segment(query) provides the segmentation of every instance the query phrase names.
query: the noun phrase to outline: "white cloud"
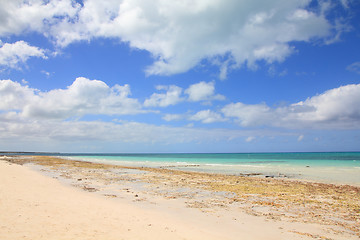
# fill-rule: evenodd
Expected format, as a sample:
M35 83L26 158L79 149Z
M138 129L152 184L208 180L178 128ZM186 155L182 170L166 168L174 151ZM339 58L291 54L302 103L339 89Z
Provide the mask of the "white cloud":
M111 88L101 81L97 80L90 80L82 77L77 79L66 89L57 89L47 92L43 92L23 86L10 80L0 80L0 110L15 110L20 112L22 116L29 118L42 119L40 118L53 119L65 119L71 117L80 117L89 114L124 115L125 114L136 114L144 112L141 108L141 104L135 99L129 97L130 93L130 89L129 85L120 86L116 85Z
M176 121L184 119L185 116L180 114L165 114L163 117L164 120L167 121Z
M226 98L219 94L215 94L215 82L209 82L207 83L202 81L198 83L191 85L185 91L180 87L174 85L166 86L162 85L155 87L159 91L166 91L163 93L153 93L149 98L144 101L144 106L149 107L166 107L171 105L175 105L181 102L186 101L194 102L203 101L210 102L213 100L223 100ZM186 98L183 94L189 95Z
M7 43L3 44L0 48L0 66L3 66L7 68L19 68L21 64L25 64L27 60L31 57L38 57L46 59L45 51L44 50L37 47L31 46L27 43L23 41L18 41L14 43Z
M228 120L219 113L217 113L208 109L206 110L202 110L194 114L188 113L190 112L183 114L165 114L163 117L164 120L169 122L172 121L186 120L191 121L199 121L206 124L217 122L223 122Z
M255 105L247 105L243 103L232 103L225 106L222 110L223 114L227 117L233 117L243 126L272 126L277 127L299 129L304 128L327 129L359 129L360 127L360 98L360 84L352 84L329 90L319 95L306 99L306 100L283 107L271 108L264 103Z
M257 138L253 136L248 136L250 137L247 137L245 141L247 142L251 142Z
M303 140L304 139L304 135L300 135L297 140L299 142Z
M163 93L153 93L150 98L145 100L144 105L144 106L149 107L166 107L170 105L175 105L184 100L181 96L182 92L182 88L179 87L174 85L170 85L172 86L156 86L157 90L164 90L167 92Z
M185 92L188 96L188 100L193 102L200 101L222 100L226 99L223 95L217 94L215 96L215 83L213 82L205 82L203 81L189 86L189 88L185 90Z
M345 68L349 71L356 72L354 73L360 74L360 62L355 62L353 63L346 67L348 68Z
M189 120L200 121L203 123L207 123L220 122L227 121L218 113L216 113L208 109L209 110L204 110L200 111L193 115L194 116L189 117Z
M42 33L48 36L49 34L49 29L62 21L67 22L75 17L79 9L80 5L71 0L51 0L47 1L39 0L10 0L12 1L2 0L0 3L0 36L6 36L14 34L20 34L25 31L27 32L34 31Z
M271 123L272 121L273 115L272 111L266 104L248 105L239 102L237 103L232 103L225 106L222 110L223 114L227 117L234 117L239 121L242 126L253 126L266 125Z
M23 86L20 84L16 82L14 82L10 80L0 80L0 110L19 110L24 108L27 102L30 102L35 101L37 97L35 93L36 89L32 89L27 86Z
M47 1L37 0L25 1L0 1L0 36L19 34L24 31L37 31L55 40L59 46L65 47L75 41L90 40L97 37L116 38L128 43L132 48L145 50L151 53L154 59L154 63L146 69L147 74L171 75L177 73L185 72L199 64L204 59L210 60L218 56L222 57L220 68L220 77L225 78L228 70L240 67L245 63L252 68L256 68L256 61L263 60L269 63L283 60L295 51L291 43L298 41L310 41L314 39L326 40L341 32L333 21L328 21L326 15L329 11L324 11L327 2L319 1L318 9L308 7L312 0L280 0L268 1L264 0L248 1L229 0L201 1L171 1L155 0L150 2L145 0L125 0L121 1L111 0L104 1L92 0L83 1L83 5L77 4L70 0L53 0ZM347 7L346 1L341 2Z
M51 74L48 72L44 70L42 70L41 73L45 75L47 76L45 77L50 77Z
M150 4L146 1L136 1L126 0L118 4L114 3L105 7L88 0L80 12L79 22L75 25L81 25L85 31L77 34L76 38L88 39L94 36L118 37L127 42L133 47L146 50L152 53L155 59L154 64L147 69L147 74L156 74L167 75L186 71L195 66L203 59L219 55L230 53L234 60L236 65L240 65L247 60L251 66L258 60L265 60L269 62L281 61L293 51L288 43L292 41L307 41L314 37L324 37L328 35L331 26L324 17L304 9L310 1L291 1L279 0L270 2L266 1L247 2L234 0L203 2L205 1L179 2L154 1ZM59 31L58 41L62 43L72 42L72 36L69 32ZM108 10L112 14L105 14Z
M358 104L360 100L360 84L351 84L326 91L322 94L309 98L305 101L293 104L289 107L289 113L286 120L299 119L305 121L311 121L321 123L343 123L344 125L351 124L355 124L354 127L359 123L360 117L360 105Z

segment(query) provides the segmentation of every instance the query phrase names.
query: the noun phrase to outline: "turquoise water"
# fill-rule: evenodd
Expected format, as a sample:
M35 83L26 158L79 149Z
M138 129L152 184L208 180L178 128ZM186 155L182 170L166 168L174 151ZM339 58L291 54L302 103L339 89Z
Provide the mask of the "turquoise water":
M360 167L360 152L349 152L345 153L231 153L225 154L221 153L217 154L185 154L181 153L177 154L106 154L74 155L74 157L83 159L112 161L140 163L157 163L161 164L165 163L182 164L222 164L226 165L247 164L286 164L302 166L302 165L323 166L335 166Z
M242 174L257 173L263 176L268 176L294 178L319 181L345 184L360 185L360 152L336 152L331 153L254 153L200 154L89 154L70 154L60 154L73 159L130 166L157 167L163 167L175 169L204 172L208 172L230 174Z

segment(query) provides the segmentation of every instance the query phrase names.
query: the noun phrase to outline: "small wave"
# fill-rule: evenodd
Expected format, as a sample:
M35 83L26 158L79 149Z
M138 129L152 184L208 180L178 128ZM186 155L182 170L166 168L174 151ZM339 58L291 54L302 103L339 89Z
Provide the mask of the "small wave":
M283 163L288 161L282 161L278 160L274 161L273 160L269 160L267 161L255 161L243 162L246 163L253 163L258 164L261 163L259 164L266 163Z
M176 162L176 164L191 164L193 163L183 162Z

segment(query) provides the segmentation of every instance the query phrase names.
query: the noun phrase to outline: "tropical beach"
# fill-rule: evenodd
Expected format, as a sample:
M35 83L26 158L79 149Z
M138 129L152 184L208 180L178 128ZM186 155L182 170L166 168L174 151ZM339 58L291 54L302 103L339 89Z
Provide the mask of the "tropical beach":
M0 0L0 240L121 240L163 239L296 240L352 240L360 237L360 0L191 0L166 1L162 0Z
M1 239L76 239L80 237L88 239L244 239L358 239L360 235L360 188L356 186L319 183L287 179L261 177L254 175L239 176L159 168L137 167L129 167L110 164L71 160L48 156L6 156L1 159L1 198L0 235Z

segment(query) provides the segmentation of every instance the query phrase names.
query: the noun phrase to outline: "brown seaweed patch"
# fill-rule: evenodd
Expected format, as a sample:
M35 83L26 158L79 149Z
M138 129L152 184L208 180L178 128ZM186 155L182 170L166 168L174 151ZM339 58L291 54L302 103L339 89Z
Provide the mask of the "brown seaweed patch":
M92 187L83 186L82 189L89 192L94 192L99 191L99 189Z

